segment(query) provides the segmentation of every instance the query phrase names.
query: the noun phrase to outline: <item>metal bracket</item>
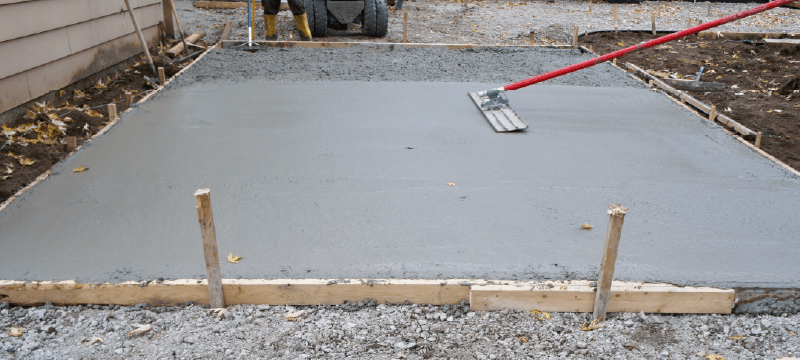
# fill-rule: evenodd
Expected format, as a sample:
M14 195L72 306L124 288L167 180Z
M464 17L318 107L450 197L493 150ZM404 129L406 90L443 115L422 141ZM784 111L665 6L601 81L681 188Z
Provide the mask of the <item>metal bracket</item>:
M479 106L483 110L495 110L503 107L508 105L508 99L505 93L505 89L499 88L497 89L492 89L478 92L478 96L483 100Z

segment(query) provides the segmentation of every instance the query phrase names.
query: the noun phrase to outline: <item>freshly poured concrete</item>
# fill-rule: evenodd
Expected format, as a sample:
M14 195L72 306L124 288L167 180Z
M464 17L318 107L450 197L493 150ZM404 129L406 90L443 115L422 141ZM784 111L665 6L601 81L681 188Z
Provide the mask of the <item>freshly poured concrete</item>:
M0 279L106 281L206 277L193 191L210 187L221 259L231 253L245 257L239 264L222 263L223 278L386 278L595 279L603 247L609 203L628 205L617 264L617 279L722 286L797 287L800 283L800 233L798 227L800 180L657 93L641 88L599 88L540 85L508 93L513 107L530 126L527 132L496 134L470 100L466 92L498 86L484 83L262 82L233 85L194 84L167 91L123 118L112 130L69 159L53 175L0 212ZM69 171L83 164L91 170L73 175ZM585 221L596 226L590 231L578 226Z

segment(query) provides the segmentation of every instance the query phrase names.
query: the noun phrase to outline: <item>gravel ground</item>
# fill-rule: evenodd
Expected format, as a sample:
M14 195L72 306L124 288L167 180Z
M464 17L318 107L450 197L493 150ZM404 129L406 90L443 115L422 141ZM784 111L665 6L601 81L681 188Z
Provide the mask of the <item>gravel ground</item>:
M800 347L796 335L800 326L800 315L766 316L614 314L604 323L605 327L591 331L581 331L589 314L571 313L532 314L518 311L470 312L467 302L453 306L379 305L365 299L362 303L337 306L300 307L255 305L229 307L226 314L219 317L207 308L189 304L179 307L149 307L144 304L131 307L107 306L87 306L59 307L48 305L32 308L9 307L7 303L0 305L0 336L0 358L63 359L98 358L282 358L417 359L440 358L470 359L577 358L608 359L702 359L714 354L729 359L776 359L800 354ZM141 334L128 335L137 328L136 324L150 325L151 330ZM22 336L11 336L12 327L21 328ZM285 317L290 314L300 317L298 321L290 321Z
M530 31L535 31L537 44L570 44L574 26L579 26L580 32L618 29L651 30L651 14L657 13L657 30L680 30L686 28L687 22L708 21L760 5L760 3L712 3L710 16L708 2L648 1L637 4L619 4L618 18L615 24L613 17L613 4L605 3L594 4L590 13L588 1L544 1L462 0L453 1L433 0L405 1L403 10L389 12L389 31L387 37L381 38L341 35L326 37L324 41L402 42L403 14L407 12L409 19L408 41L423 43L447 43L521 45L529 44ZM234 25L229 39L247 39L246 10L215 10L193 8L191 1L176 1L185 32L191 33L201 28L208 32L206 40L213 43L218 40L223 20L228 20ZM742 20L740 24L732 23L714 29L727 32L765 32L796 33L800 27L800 10L788 8L777 8ZM292 39L297 39L297 32L290 12L285 11L278 14L279 40L289 40L289 31L293 32ZM263 19L259 10L255 20L256 39L263 39L264 31ZM360 31L359 26L353 25L350 32Z

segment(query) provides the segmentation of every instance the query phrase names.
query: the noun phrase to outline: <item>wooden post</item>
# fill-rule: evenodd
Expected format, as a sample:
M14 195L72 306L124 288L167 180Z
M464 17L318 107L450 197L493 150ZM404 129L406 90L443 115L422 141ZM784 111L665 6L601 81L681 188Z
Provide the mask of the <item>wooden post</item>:
M206 266L208 277L208 282L210 301L211 308L224 308L225 306L221 277L220 265L210 197L210 189L207 188L203 189L199 189L193 194L196 198L196 205L201 232Z
M131 106L133 102L133 93L129 92L125 92L124 97L125 95L125 102L126 108L127 108Z
M614 66L615 65L616 67L617 63L617 58L614 58L612 62Z
M618 20L618 4L615 3L614 6L614 10L613 21L616 23Z
M617 26L615 26L615 30L614 35L616 38L618 35L619 27Z
M77 146L77 144L76 137L72 136L69 136L65 138L67 152L71 152L75 150Z
M762 136L762 132L758 132L756 138L755 143L755 147L759 148L760 150L761 146Z
M162 0L163 17L164 25L164 30L166 35L174 39L175 34L174 25L173 21L172 10L174 6L173 0Z
M708 10L707 15L709 16L713 15L711 13L711 4L709 0L708 5Z
M656 35L657 34L656 27L656 16L657 15L653 14L651 16L651 23L652 31L652 35Z
M530 31L530 45L535 45L535 31Z
M573 33L573 37L572 46L577 47L578 41L579 31L579 27L575 25Z
M408 12L404 13L403 22L403 38L402 42L405 43L407 43L407 32L408 16Z
M165 76L165 72L163 67L158 67L158 74L159 84L163 86L166 80Z
M592 12L592 10L593 4L591 0L590 0L589 5L589 14L593 13Z
M113 121L117 119L117 110L115 102L110 104L109 103L107 107L108 113L109 121Z
M653 79L649 79L648 84L650 87L654 87L654 81Z
M598 285L594 304L593 319L600 321L604 321L606 316L615 266L615 265L624 217L628 209L623 206L618 204L610 205L608 212L609 216L609 223L606 236L605 247L598 279Z
M717 116L717 110L716 106L712 106L709 115L709 121L714 122Z
M737 18L737 23L735 24L740 25L741 25L741 18L739 18L738 20ZM743 11L742 10L741 6L739 9L739 12Z

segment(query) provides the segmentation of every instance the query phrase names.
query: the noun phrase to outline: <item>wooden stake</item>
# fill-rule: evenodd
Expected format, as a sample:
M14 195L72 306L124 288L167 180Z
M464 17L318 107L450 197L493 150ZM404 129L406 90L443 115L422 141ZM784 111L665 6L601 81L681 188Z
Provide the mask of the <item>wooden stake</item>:
M615 31L614 36L617 37L618 35L619 27L617 26L615 26Z
M737 23L735 24L740 25L741 25L741 18L739 18L738 20L737 18ZM739 12L743 11L742 10L741 6L739 9Z
M530 45L535 45L535 33L534 31L530 31Z
M615 3L614 6L614 12L613 21L616 23L618 20L618 4Z
M133 93L129 92L125 92L124 97L125 95L125 104L126 108L130 107L132 105L133 101Z
M711 13L711 4L709 0L708 5L708 10L707 15L709 16L713 15Z
M589 14L593 13L592 12L592 10L593 4L591 0L590 0L589 5Z
M755 143L755 147L760 149L761 147L762 136L762 132L758 132L756 138Z
M652 31L652 35L656 35L657 34L656 27L656 16L657 15L653 14L651 16L651 23Z
M573 46L577 47L578 41L579 31L579 27L577 26L574 27L573 35L573 39L572 46Z
M163 86L166 80L165 76L165 72L163 67L158 67L158 74L159 84Z
M405 43L407 43L407 32L408 16L408 12L404 13L403 24L403 38L402 42Z
M162 0L163 18L165 35L169 36L174 39L175 33L172 14L172 10L174 7L173 0Z
M74 151L77 146L77 144L76 137L72 136L69 136L65 138L67 152L71 152Z
M623 206L618 204L610 205L608 212L609 216L609 223L606 236L605 248L598 279L598 286L594 304L593 319L600 321L604 321L606 316L615 266L615 265L624 217L628 209Z
M219 258L214 224L210 196L210 189L206 188L204 189L199 189L193 194L196 198L196 205L201 232L206 266L208 277L208 286L210 301L211 308L224 308L225 306L222 284Z
M709 114L709 121L713 122L716 120L717 114L717 110L716 106L712 106L710 111Z
M108 113L109 121L113 121L117 119L117 110L115 102L110 104L109 103L107 107Z
M615 65L616 67L617 63L617 58L614 58L612 62L614 66Z

